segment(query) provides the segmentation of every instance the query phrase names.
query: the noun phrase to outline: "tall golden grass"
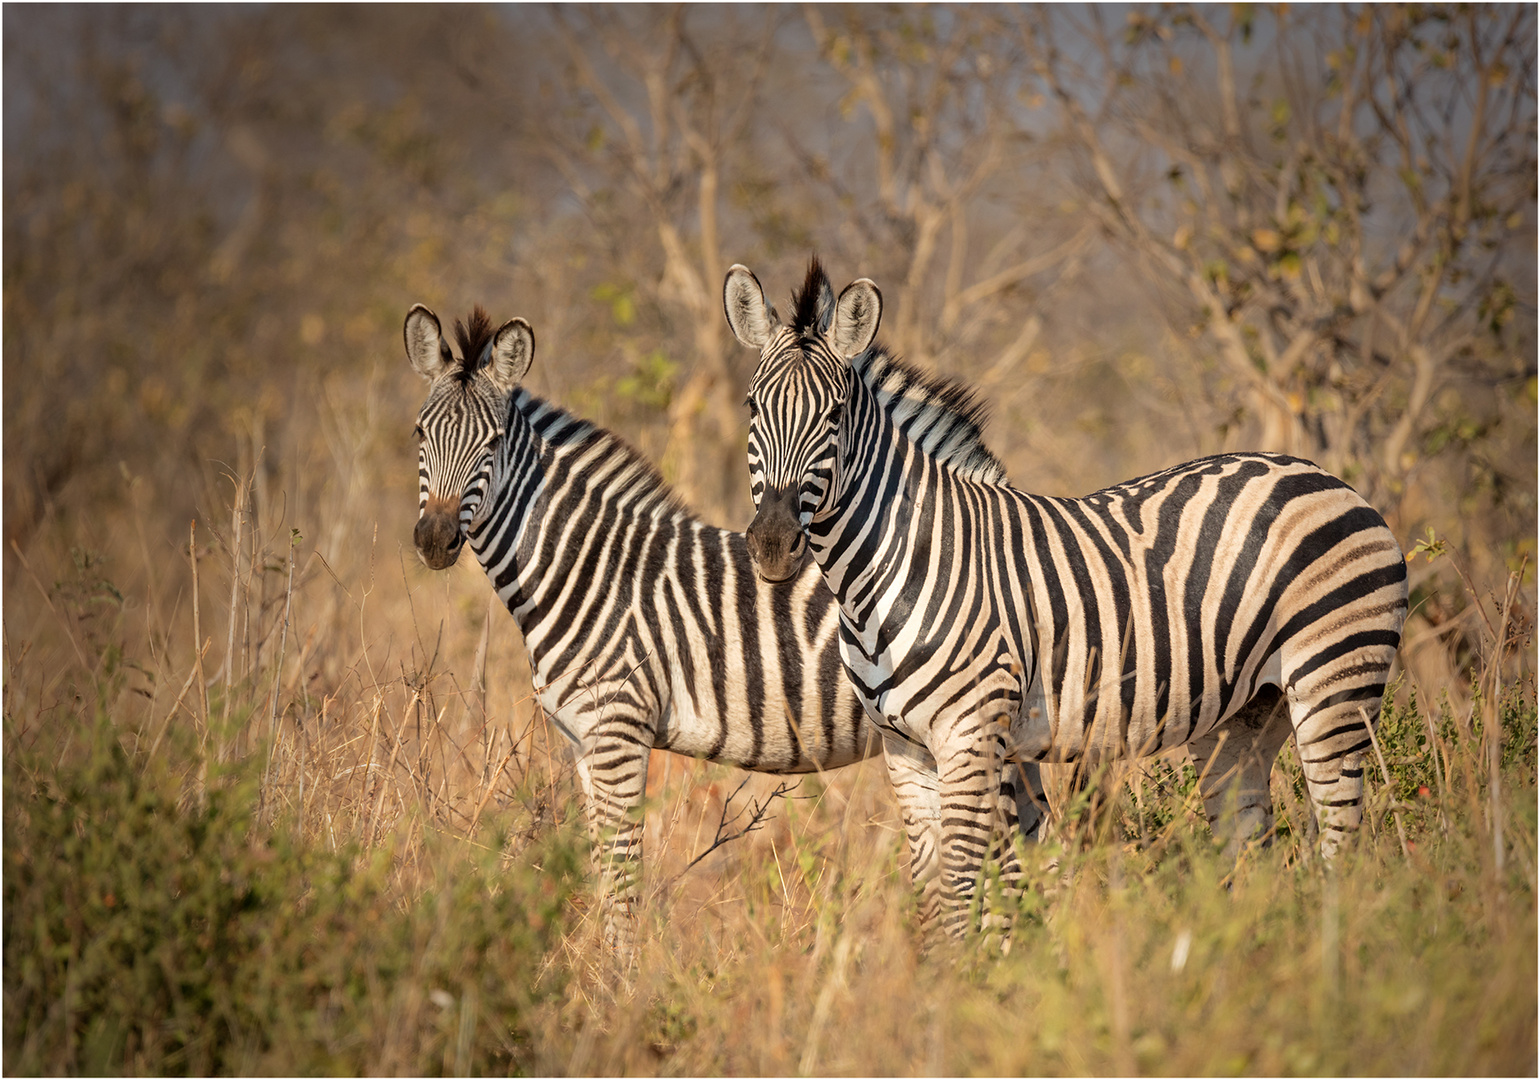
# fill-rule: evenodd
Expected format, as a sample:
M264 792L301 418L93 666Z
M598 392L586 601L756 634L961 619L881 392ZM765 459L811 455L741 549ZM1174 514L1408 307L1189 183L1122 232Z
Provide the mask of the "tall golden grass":
M815 777L776 797L774 780L655 753L649 783L643 946L635 970L620 973L602 951L586 878L580 804L565 748L533 702L518 634L474 564L432 575L410 553L410 451L363 446L370 427L337 414L329 455L263 481L256 445L192 494L205 509L174 544L154 542L153 506L126 476L134 512L102 523L59 515L8 553L4 628L5 1062L15 1072L726 1073L1533 1073L1536 1065L1536 709L1521 591L1478 592L1463 676L1431 686L1404 672L1386 699L1361 839L1329 873L1315 856L1297 766L1288 750L1273 773L1279 835L1230 871L1214 848L1181 758L1112 769L1067 810L1050 842L1028 856L1033 879L1007 956L976 946L923 953L914 934L898 817L879 762ZM755 803L771 807L760 829L734 839Z

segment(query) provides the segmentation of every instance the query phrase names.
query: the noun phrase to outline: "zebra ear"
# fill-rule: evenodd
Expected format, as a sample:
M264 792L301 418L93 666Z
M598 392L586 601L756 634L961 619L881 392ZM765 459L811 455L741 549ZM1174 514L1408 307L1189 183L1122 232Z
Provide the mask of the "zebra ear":
M453 362L453 356L447 343L443 338L439 320L433 312L422 304L416 304L409 310L404 323L403 334L406 353L413 369L426 378L432 380L444 372Z
M832 328L833 344L838 354L848 359L858 356L871 345L880 323L882 308L882 297L877 287L870 279L861 278L847 286L841 293L835 306Z
M523 318L514 318L503 325L496 333L490 347L490 357L487 369L488 376L497 388L505 393L514 390L531 367L535 345L532 329Z
M769 339L777 320L774 311L767 306L762 288L756 277L744 265L736 264L729 269L724 282L724 308L729 326L740 343L753 349L762 349Z

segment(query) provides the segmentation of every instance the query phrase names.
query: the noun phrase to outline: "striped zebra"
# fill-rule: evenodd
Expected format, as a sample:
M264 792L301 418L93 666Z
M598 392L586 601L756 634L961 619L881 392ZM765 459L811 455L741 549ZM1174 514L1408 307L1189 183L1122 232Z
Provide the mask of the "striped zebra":
M761 353L749 390L749 468L756 513L747 533L756 568L767 581L783 578L809 551L839 602L844 665L889 745L908 743L933 755L940 773L946 929L961 935L990 833L984 795L999 760L1096 763L1186 745L1198 770L1207 815L1231 851L1272 829L1269 776L1274 758L1292 733L1320 828L1320 851L1329 859L1361 822L1362 766L1407 609L1406 566L1395 539L1380 515L1343 482L1306 461L1274 454L1235 453L1193 461L1076 499L1037 496L1016 490L982 440L983 407L965 386L926 375L875 345L882 296L870 280L856 280L836 298L815 258L783 324L750 270L734 265L724 281L724 307L735 337Z
M512 319L495 332L481 308L455 326L459 356L452 351L433 312L418 304L405 317L404 340L410 364L432 384L418 418L420 506L413 542L429 568L447 569L467 542L524 635L536 692L548 716L572 744L587 807L606 941L626 959L633 953L644 826L639 812L651 749L657 748L768 773L802 773L839 767L875 754L880 744L840 667L834 600L811 564L785 589L761 583L754 574L743 535L707 525L693 517L646 461L610 432L538 398L520 385L533 360L534 336L525 320Z

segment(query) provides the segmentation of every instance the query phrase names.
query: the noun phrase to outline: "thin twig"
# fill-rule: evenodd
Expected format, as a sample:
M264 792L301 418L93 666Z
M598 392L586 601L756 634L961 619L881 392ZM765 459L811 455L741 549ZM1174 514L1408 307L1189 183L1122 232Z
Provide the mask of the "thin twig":
M368 807L369 786L376 770L375 754L378 744L378 733L381 713L383 706L383 699L377 687L369 737L369 756L363 771L363 789L360 804L360 810ZM355 828L359 824L358 815L355 813ZM366 824L372 829L372 819Z
M200 594L198 579L198 564L196 546L196 519L190 523L189 542L189 551L192 574L192 605L195 647L198 651L195 661L200 693L202 732L202 743L206 748L208 733L209 711L207 687L202 661L203 651L201 629Z
M198 668L195 666L190 672L159 731L152 743L146 758L146 762L153 758L157 749L169 728L177 711L182 705L183 699L197 677Z
M486 675L486 666L491 624L494 611L499 604L499 596L494 588L488 602L488 606L472 666L472 685L473 700L479 707L478 719L484 730L488 719Z
M208 689L203 666L203 655L206 650L201 634L200 595L197 570L196 519L190 521L189 540L189 553L192 576L192 606L195 652L195 665L194 670L198 685L201 714L198 719L200 728L198 777L197 788L200 808L204 805L207 785L209 718Z
M1505 850L1501 817L1501 789L1500 766L1502 738L1501 725L1501 702L1502 666L1512 609L1527 560L1527 554L1520 568L1510 576L1489 668L1491 672L1490 687L1484 707L1483 737L1486 742L1489 771L1489 793L1494 865L1499 875L1504 870Z
M282 669L290 618L294 564L294 546L299 530L291 530L288 558L288 577L279 653L276 664L270 711L269 733L273 739L264 773L262 792L259 801L259 813L266 800L272 761L277 752L277 720L278 700L281 688Z
M1447 788L1450 782L1451 768L1450 755L1437 733L1432 713L1432 702L1423 691L1416 677L1408 671L1418 711L1422 714L1429 738L1428 747L1433 760L1433 774L1438 793L1439 823L1441 830L1447 828L1446 808L1447 804Z
M724 835L724 831L736 822L744 814L742 809L728 819L728 811L732 802L751 778L746 776L738 787L724 802L713 842L692 860L681 872L681 876L717 849L762 827L772 802L777 798L786 798L801 785L800 778L793 785L783 780L761 803L751 799L749 804L750 814L749 821L740 829L730 835Z
M34 582L47 607L58 619L83 669L90 675L94 672L93 666L88 663L65 616L55 607L46 589L33 570L14 538L11 539L11 547L23 567Z
M392 778L398 755L402 745L398 726L394 733L393 745L389 761L384 772L377 781L377 796L365 838L364 849L368 850L373 845L376 829L386 795L386 782ZM417 695L414 690L414 700Z
M231 548L231 587L227 636L227 646L224 661L224 697L222 711L221 743L219 756L222 761L227 755L228 749L223 743L227 734L233 684L235 680L235 663L234 658L235 632L241 585L240 556L242 547L244 518L242 503L242 496L247 484L238 477L233 477L236 482L236 490L232 512L232 529L234 536Z
M510 749L495 770L476 807L466 832L468 837L474 836L477 825L485 807L495 789L496 785L509 761L513 757L516 747L510 744Z

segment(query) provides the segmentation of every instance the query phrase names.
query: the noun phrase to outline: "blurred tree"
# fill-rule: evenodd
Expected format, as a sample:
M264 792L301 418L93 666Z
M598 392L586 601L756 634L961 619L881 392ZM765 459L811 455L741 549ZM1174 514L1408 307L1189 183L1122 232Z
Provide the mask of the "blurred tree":
M1533 459L1498 464L1493 426L1472 420L1470 397L1494 392L1522 408L1534 409L1535 11L1530 6L1174 7L1132 9L1122 27L1112 27L1107 8L1034 10L1020 18L1021 39L1059 121L1059 137L1084 214L1133 255L1162 295L1172 328L1202 336L1229 374L1255 446L1316 458L1393 511L1420 462L1462 441L1464 454L1486 454L1488 465L1533 490Z
M1044 213L1031 194L1049 161L1017 119L1025 73L1019 42L999 9L978 7L843 8L826 21L824 8L805 8L806 21L823 58L839 77L841 128L826 139L835 152L819 155L787 124L785 136L804 165L808 182L830 192L830 225L853 236L851 259L887 289L889 316L883 338L904 354L971 375L990 390L1012 376L1042 330L1041 308L1052 286L1070 283L1093 232L1083 224L1066 228ZM869 128L856 122L862 108L869 118Z
M117 8L87 15L70 9L7 12L7 125L5 304L6 458L6 533L23 537L49 506L101 505L115 497L122 469L146 477L183 522L223 468L256 473L259 489L277 477L295 500L325 477L298 477L295 464L308 456L287 432L314 433L328 375L366 373L374 360L397 361L400 318L412 299L460 303L514 263L517 210L485 194L526 174L513 147L490 153L480 140L476 103L506 106L519 87L504 87L501 101L466 77L467 51L510 31L488 12L463 9L197 9L170 19L147 9ZM81 487L75 500L57 498L72 481ZM355 454L351 465L368 470L372 456Z
M545 74L544 98L553 107L541 111L543 146L603 240L609 260L604 272L620 279L601 282L598 298L626 302L613 313L622 326L636 317L630 290L638 287L666 324L659 328L678 356L689 341L682 384L659 388L659 371L670 381L673 368L659 369L660 353L632 357L639 370L624 383L667 407L666 471L684 497L715 519L744 524L747 507L743 492L742 373L728 342L721 313L721 284L729 263L723 253L724 185L744 164L764 71L776 51L777 10L675 6L662 12L649 8L559 8L552 20L566 64Z
M724 266L748 261L775 290L793 285L814 250L838 277L873 276L889 298L884 338L908 356L976 382L1004 416L993 437L1025 484L1075 491L1222 446L1261 445L1304 453L1349 476L1412 531L1448 506L1515 551L1534 534L1535 77L1533 8L1117 9L1021 11L982 7L699 7L5 8L4 422L6 535L23 541L50 512L108 530L130 474L178 546L189 513L227 497L221 471L256 472L258 502L344 522L332 499L354 499L404 534L412 506L408 415L418 388L399 361L399 319L419 299L449 317L473 303L532 319L541 345L534 386L638 441L708 517L733 526L747 519L740 401L751 358L729 343L718 308Z

